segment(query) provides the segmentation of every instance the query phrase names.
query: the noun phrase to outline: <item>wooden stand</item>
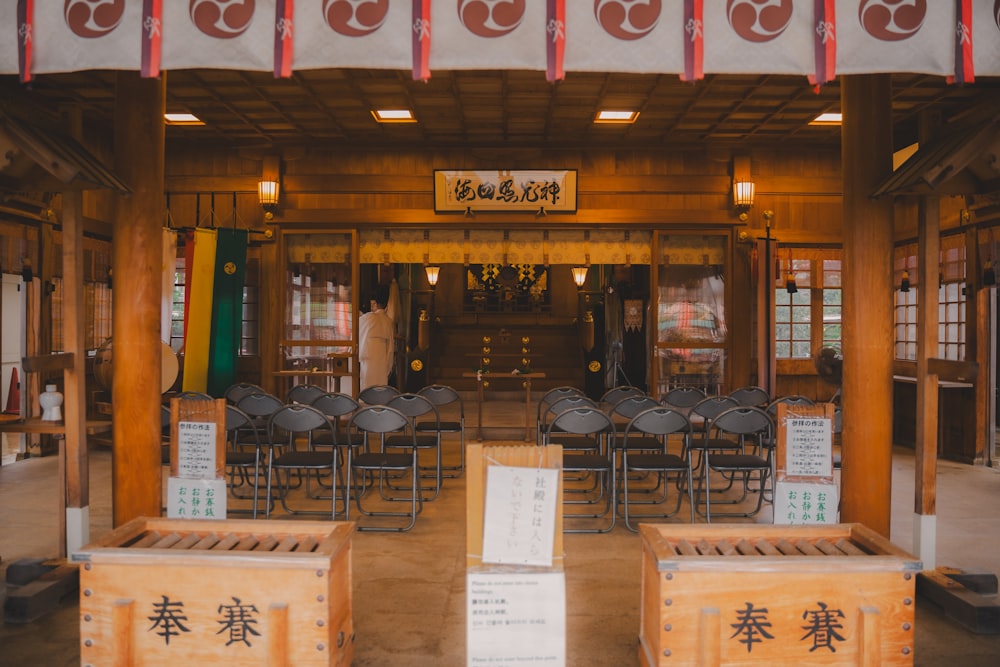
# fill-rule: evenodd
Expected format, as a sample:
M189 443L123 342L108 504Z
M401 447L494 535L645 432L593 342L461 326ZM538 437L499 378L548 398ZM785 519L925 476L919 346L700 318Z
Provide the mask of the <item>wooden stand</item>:
M857 523L822 526L716 525L640 525L642 541L641 608L639 660L644 667L681 664L842 665L913 665L915 586L921 563L873 531Z
M73 561L84 563L80 572L80 613L81 665L172 665L218 664L350 666L353 658L351 551L352 522L208 521L137 518L71 556Z
M522 380L525 391L525 443L533 440L532 433L533 429L531 409L531 381L535 378L546 378L545 373L541 372L511 374L469 373L463 373L463 378L477 378L478 406L478 433L477 440L481 442L483 438L483 404L485 400L485 390L484 383L499 379L508 379Z

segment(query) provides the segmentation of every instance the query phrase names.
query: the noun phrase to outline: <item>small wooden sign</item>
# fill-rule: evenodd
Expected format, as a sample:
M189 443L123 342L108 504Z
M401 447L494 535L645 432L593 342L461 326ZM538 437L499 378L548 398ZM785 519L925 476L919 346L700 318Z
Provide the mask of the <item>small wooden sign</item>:
M436 170L434 174L435 212L488 211L520 211L575 212L577 208L577 171L571 170Z

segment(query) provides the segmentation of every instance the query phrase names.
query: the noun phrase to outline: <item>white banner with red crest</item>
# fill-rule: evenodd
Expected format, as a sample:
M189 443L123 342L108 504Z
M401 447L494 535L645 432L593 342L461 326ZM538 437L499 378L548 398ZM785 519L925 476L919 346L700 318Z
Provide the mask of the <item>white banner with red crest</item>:
M431 45L429 62L431 70L438 69L508 69L545 70L547 65L546 30L546 3L542 0L452 0L447 2L434 1L431 5Z
M562 71L670 73L694 80L711 73L793 74L814 77L822 64L820 83L838 74L910 72L954 77L956 81L1000 74L1000 0L563 0L429 0L155 0L162 8L162 21L143 21L144 0L9 0L0 3L0 74L20 74L24 81L38 74L95 69L142 69L143 34L158 30L161 69L217 68L290 74L293 70L340 67L412 70L418 52L420 77L433 76L433 69L522 69L554 72L552 38L564 39ZM414 49L414 16L418 14L427 51ZM148 75L159 72L153 53L146 53Z
M582 2L570 0L567 4L565 63L565 71L668 73L680 73L684 66L683 38L684 32L682 3L674 1L650 0L644 3L630 3L619 0L598 0L594 2Z
M34 0L32 72L36 74L64 72L70 70L105 69L139 70L141 61L142 2L119 0L105 0L101 3L83 0ZM15 5L14 1L3 4Z
M344 0L296 1L293 69L308 69L329 68L331 62L341 63L338 67L406 70L410 68L412 56L411 33L413 20L411 2L389 1L348 2Z

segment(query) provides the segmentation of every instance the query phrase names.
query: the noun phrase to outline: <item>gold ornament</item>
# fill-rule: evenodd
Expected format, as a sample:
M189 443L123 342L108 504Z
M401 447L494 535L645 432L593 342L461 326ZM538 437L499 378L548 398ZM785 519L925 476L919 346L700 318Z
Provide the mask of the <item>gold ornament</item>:
M411 369L415 372L419 372L423 370L423 362L419 359L413 359L410 364Z
M601 363L596 360L589 362L588 369L589 371L595 373L601 371Z

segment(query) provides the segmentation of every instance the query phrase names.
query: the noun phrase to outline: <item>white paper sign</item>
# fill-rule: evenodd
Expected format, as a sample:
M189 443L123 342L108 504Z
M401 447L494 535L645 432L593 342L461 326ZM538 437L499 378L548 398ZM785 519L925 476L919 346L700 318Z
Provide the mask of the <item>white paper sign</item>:
M215 479L189 479L170 476L168 480L167 497L167 518L196 519L227 519L227 501L226 482L225 478Z
M557 509L559 470L552 468L520 467L493 465L488 467L485 500L483 546L482 561L486 563L551 566L554 540L555 514Z
M187 479L216 479L216 433L217 425L213 422L197 422L183 421L178 423L178 476Z
M471 573L467 573L467 666L472 667L510 665L520 667L533 666L560 667L565 665L565 576L563 572L527 573Z
M834 483L822 483L778 481L775 485L775 493L773 510L774 524L833 524L838 522L838 486Z
M787 417L786 422L786 475L794 476L830 477L832 473L832 420L824 417Z

